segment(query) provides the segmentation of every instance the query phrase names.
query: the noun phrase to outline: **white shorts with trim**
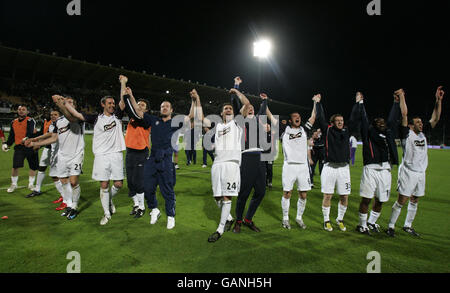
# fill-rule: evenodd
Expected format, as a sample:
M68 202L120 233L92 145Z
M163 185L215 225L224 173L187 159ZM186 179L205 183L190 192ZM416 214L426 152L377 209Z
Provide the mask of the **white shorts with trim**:
M64 178L72 176L79 176L82 172L82 168L84 157L84 149L83 151L73 156L68 157L63 155L59 153L56 161L56 171L57 175L56 177L60 178Z
M426 176L424 172L416 172L408 169L401 164L399 167L398 172L397 189L400 194L408 197L412 195L417 197L421 197L425 195Z
M214 162L212 166L211 173L211 178L213 194L214 197L229 196L238 196L240 189L240 180L241 182L240 173L240 167L238 162L222 162L216 163Z
M351 186L350 171L348 163L344 165L342 164L334 164L326 163L322 169L321 178L321 189L322 193L329 194L334 194L335 186L336 188L337 194L342 195L349 195L351 192Z
M376 196L380 202L386 202L389 200L390 194L392 177L389 169L377 169L371 168L364 166L361 178L360 187L360 196L362 197L371 199Z
M49 176L52 177L58 177L57 161L57 154L52 153L50 158L50 162L49 167L50 165Z
M309 168L307 164L290 164L284 161L282 172L282 179L283 191L287 192L292 191L294 186L295 182L297 182L297 191L307 191L311 190L311 185Z
M50 163L51 149L47 148L43 148L40 159L39 163L39 167L46 167L50 165Z
M115 152L117 153L99 154L95 155L93 168L92 173L92 179L99 181L107 181L111 180L118 181L124 179L124 175L123 152Z

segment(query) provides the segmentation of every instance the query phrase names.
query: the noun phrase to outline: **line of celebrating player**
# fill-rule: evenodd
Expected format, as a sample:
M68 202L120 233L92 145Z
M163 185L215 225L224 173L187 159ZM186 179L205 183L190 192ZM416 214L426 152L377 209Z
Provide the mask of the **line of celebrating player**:
M355 228L359 233L368 234L382 231L377 223L383 203L388 201L391 189L391 167L400 164L395 139L400 138L402 142L403 158L398 170L398 200L394 203L386 233L393 238L395 225L402 208L410 198L403 230L412 235L419 236L411 226L417 211L418 199L425 195L425 173L427 166L427 140L423 132L435 127L440 117L444 92L441 87L437 88L435 105L431 119L424 124L418 116L408 120L405 93L402 89L395 91L393 104L387 120L379 116L370 121L365 110L363 93L357 92L347 127L341 114L334 114L327 122L322 104L322 95L316 94L312 99L314 104L311 116L302 127L300 113L292 112L289 116L289 124L279 123L268 107L268 96L260 93L261 105L257 114L251 102L238 90L242 80L236 76L234 88L230 89L231 102L222 105L220 117L204 116L199 95L195 89L190 92L191 102L190 114L172 118L173 106L168 100L161 103L159 116L148 114L149 102L144 99L136 100L125 76L121 75L119 79L121 86L118 108L112 96L103 97L100 102L104 112L93 115L80 113L73 98L54 95L53 100L58 109L51 112L51 120L46 122L41 133L36 133L34 120L27 116L26 107L19 107L19 118L13 120L9 137L1 148L6 152L12 144L16 144L13 163L11 193L17 187L18 169L22 167L25 158L29 160L31 197L39 195L47 166L56 188L62 197L54 202L62 202L56 210L65 210L61 215L72 221L79 213L78 204L81 192L79 181L83 166L85 122L94 124L92 151L95 157L91 178L100 183L99 193L104 214L100 221L101 226L107 224L116 210L112 199L123 186L124 172L123 151L126 150L126 167L129 195L133 201L132 215L137 219L145 214L145 199L150 213L150 224L155 224L161 215L156 198L156 189L158 185L165 201L168 229L174 229L176 200L174 189L176 181L173 153L178 141L178 131L193 121L192 132L210 129L203 137L203 147L209 151L214 150L215 159L211 171L211 179L213 196L221 212L218 228L207 240L214 243L234 224L233 233L240 233L242 224L256 232L261 231L252 220L266 192L266 163L273 161L273 157L266 158L265 153L272 144L265 141L268 131L275 142L279 133L284 157L282 172L283 193L281 198L282 228L291 229L289 218L290 199L296 182L298 192L296 224L303 229L307 229L302 217L306 207L307 192L311 190L310 163L308 156L308 138L314 133L313 126L316 121L323 136L325 148L321 181L323 222L325 231L333 231L333 226L330 217L331 199L335 191L340 197L335 222L341 231L346 231L344 220L351 188L349 161L350 157L349 138L359 128L363 144L363 170L360 185L359 225ZM130 118L125 138L122 131L122 118L125 111ZM236 221L231 215L232 197L236 197ZM244 211L251 189L255 189L245 216ZM37 149L46 145L38 166ZM368 211L372 197L376 199L368 218ZM36 187L33 186L35 170L38 170Z

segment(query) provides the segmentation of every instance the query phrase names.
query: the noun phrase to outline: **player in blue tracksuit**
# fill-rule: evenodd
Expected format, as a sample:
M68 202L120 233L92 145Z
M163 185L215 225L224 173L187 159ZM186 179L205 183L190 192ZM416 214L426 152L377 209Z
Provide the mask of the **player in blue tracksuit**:
M165 201L165 208L168 219L166 228L171 229L175 226L175 212L176 200L174 191L174 187L176 180L175 169L172 160L173 151L172 140L174 145L177 139L171 139L179 136L174 133L182 128L184 124L189 123L191 115L185 117L175 126L171 117L173 110L171 103L167 101L162 102L160 109L160 117L142 112L137 104L130 88L127 88L124 98L126 109L130 117L143 122L146 126L150 126L152 130L151 135L151 152L144 166L144 176L145 180L144 187L145 196L148 206L151 211L151 225L156 223L161 214L157 207L158 203L156 197L156 189L158 185Z

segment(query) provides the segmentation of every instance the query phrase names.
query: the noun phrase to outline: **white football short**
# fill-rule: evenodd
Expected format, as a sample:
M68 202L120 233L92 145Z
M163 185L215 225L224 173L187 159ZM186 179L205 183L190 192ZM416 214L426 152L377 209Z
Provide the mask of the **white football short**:
M321 189L322 193L329 194L334 194L335 186L336 188L337 194L342 195L349 195L351 192L351 187L350 170L348 164L338 164L326 163L322 169L321 178Z
M287 192L292 191L294 186L295 182L297 182L297 191L307 191L311 190L311 185L309 168L307 164L290 164L284 161L282 172L282 179L283 191Z
M377 169L371 168L364 166L360 184L360 196L362 197L371 199L375 196L381 202L388 202L390 195L392 177L391 179L391 173L389 169Z
M58 171L57 164L58 160L57 153L52 152L50 158L50 162L49 167L50 165L49 176L52 177L58 177Z
M58 154L57 163L56 162L57 173L57 177L60 178L64 178L72 176L78 176L82 173L82 169L84 157L84 150L75 155L69 157L61 154Z
M211 171L211 178L213 193L213 197L230 196L238 196L240 189L240 167L238 162L221 162L219 163L213 163Z
M95 155L93 168L92 173L92 179L99 181L107 181L111 180L118 181L124 179L124 175L123 152L115 152L117 153L99 154Z
M46 167L50 165L50 161L51 149L47 148L43 148L40 159L39 163L39 167Z
M424 196L425 194L426 177L425 172L416 172L408 169L401 164L398 170L398 187L397 189L400 194L408 197L412 195L418 197Z

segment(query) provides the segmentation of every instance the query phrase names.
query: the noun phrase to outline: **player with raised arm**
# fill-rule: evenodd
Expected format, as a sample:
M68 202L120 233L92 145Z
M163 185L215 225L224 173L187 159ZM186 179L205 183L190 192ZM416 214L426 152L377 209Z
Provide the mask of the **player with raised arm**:
M10 146L15 144L14 149L13 163L11 175L11 185L7 190L8 193L12 193L17 188L18 184L19 169L24 167L24 160L27 159L29 166L29 182L28 187L31 191L34 190L34 182L39 163L38 152L35 150L25 147L24 143L27 139L35 136L36 132L36 123L34 119L28 116L29 112L28 107L24 105L19 105L17 113L18 117L11 122L9 135L7 141L2 143L2 149L4 152L8 151Z
M134 218L139 218L143 216L145 212L144 185L144 165L148 156L150 147L149 140L151 129L148 125L143 125L143 121L131 118L128 124L125 137L126 151L126 165L127 183L129 191L129 195L133 200L134 205L129 215L134 215ZM121 90L119 106L122 112L126 107L123 97L126 93L126 84L128 80L127 76L120 75L119 80L121 84ZM137 104L144 113L149 111L149 102L144 99L138 99Z
M370 123L363 104L364 98L361 92L357 92L356 99L359 109L361 125L361 134L363 145L363 162L364 166L361 178L360 187L360 191L361 201L359 209L359 224L355 230L360 233L370 235L370 232L380 232L379 226L376 222L380 215L383 203L389 200L391 185L391 173L392 165L398 165L398 155L395 140L397 132L400 115L399 99L396 95L389 116L387 120L381 117L377 117ZM373 197L375 199L369 219L367 220L369 205Z
M289 214L290 200L294 185L297 181L298 194L296 223L303 229L306 229L303 219L303 215L306 205L307 197L307 193L311 188L309 163L308 154L308 134L310 134L315 121L315 106L316 100L314 100L314 106L310 117L303 127L301 124L301 116L297 111L290 114L289 124L284 131L282 142L284 161L282 172L283 195L281 200L282 214L282 228L291 229L289 221Z
M156 198L156 189L158 185L165 200L165 208L167 216L167 229L173 229L175 226L175 215L176 199L174 191L174 187L176 180L176 176L174 166L172 159L173 153L172 136L184 125L172 126L172 114L173 110L171 102L165 101L162 102L160 108L160 117L151 115L143 111L136 102L131 89L127 86L124 98L127 111L131 118L138 120L142 120L144 127L148 126L152 128L151 143L152 146L149 158L146 161L144 167L144 186L145 196L148 206L151 211L150 215L151 217L150 224L155 224L161 215ZM183 122L185 124L189 123L191 115L184 117Z
M434 128L437 124L440 118L444 93L442 86L438 86L435 95L436 99L435 106L430 120L423 123L420 117L414 116L408 121L408 113L405 100L405 93L402 88L394 93L400 97L401 102L400 104L402 116L401 131L400 135L402 140L403 158L398 170L398 199L393 205L387 232L390 237L395 237L395 225L403 207L409 199L408 207L403 230L413 236L420 236L411 226L417 211L419 198L425 196L425 190L426 170L428 165L427 142L425 133Z
M323 135L325 140L325 164L322 171L321 178L321 190L323 194L322 210L324 219L324 228L327 232L333 230L329 217L330 213L331 199L336 186L337 192L340 196L340 200L338 206L338 213L336 221L341 231L347 231L343 220L348 204L348 196L351 192L351 185L349 165L350 156L349 139L350 135L355 127L355 123L358 113L358 108L356 103L353 107L348 125L348 127L344 127L344 117L340 114L335 114L330 117L330 126L326 121L324 111L321 102L321 95L314 97L316 104L316 119L319 123Z
M62 185L57 175L56 168L56 164L58 148L58 142L48 145L42 150L41 157L39 163L39 168L37 176L36 185L35 189L26 197L32 197L37 196L41 194L41 189L42 183L45 177L45 172L48 166L50 166L49 176L51 177L58 192L61 196L53 203L59 203L63 201L62 195L63 191L62 189ZM54 123L61 117L61 113L56 109L50 111L50 119L46 119L44 122L43 128L41 131L42 135L29 139L30 142L35 142L46 139L51 137L55 127ZM26 140L25 145L30 145Z
M46 139L35 142L30 142L28 146L36 149L42 146L53 144L58 141L58 152L56 164L56 170L57 176L61 182L62 186L62 191L63 201L57 210L66 209L60 216L65 216L70 221L79 215L77 209L81 191L79 183L79 177L82 172L82 168L84 157L84 149L85 145L84 138L85 126L84 122L73 116L67 109L68 106L75 109L76 103L72 97L64 97L57 95L51 97L64 116L59 117L54 124L54 129L51 137Z
M104 96L100 102L103 112L95 115L80 113L69 104L65 106L72 116L80 121L89 123L94 125L94 130L92 146L92 150L94 154L94 160L92 174L92 179L100 182L100 197L102 206L104 211L104 215L100 222L100 226L107 224L116 210L113 201L113 197L119 192L123 185L124 174L123 169L123 152L126 148L122 127L122 122L123 112L116 108L115 99L110 96ZM109 191L110 180L114 181Z

